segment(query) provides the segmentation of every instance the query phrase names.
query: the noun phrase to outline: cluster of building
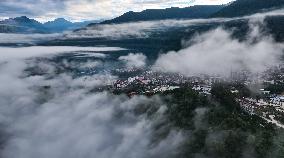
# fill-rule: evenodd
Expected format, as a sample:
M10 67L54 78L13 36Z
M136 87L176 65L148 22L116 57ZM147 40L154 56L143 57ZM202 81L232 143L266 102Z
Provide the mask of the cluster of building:
M260 95L256 98L240 98L237 100L239 103L242 109L243 109L247 112L252 115L257 115L261 117L267 121L277 125L278 126L284 128L284 95L281 95L281 90L280 86L284 84L284 66L281 66L277 67L270 70L265 73L254 76L251 78L242 77L242 83L247 86L249 87L257 85L261 85L263 87L256 91ZM275 94L273 93L277 93L266 89L265 87L270 87L268 86L276 87L276 88L278 92L279 93ZM232 91L232 93L238 93L237 89L236 91ZM247 73L246 76L248 76Z
M258 84L265 85L275 85L284 82L284 68L283 71L275 72L274 74L270 74L266 76L261 76L250 78L248 73L236 74L232 74L229 80L221 77L215 76L205 76L207 75L196 77L187 77L180 74L166 73L157 72L149 70L142 71L140 70L121 70L117 71L118 77L120 73L124 75L119 77L120 79L113 83L113 90L119 91L127 94L131 96L141 94L148 94L152 95L156 93L161 92L173 90L182 87L189 85L194 90L204 95L211 95L211 89L213 84L222 82L226 81L237 82L241 83L249 87L249 86ZM253 98L238 98L237 100L243 109L247 112L252 115L256 115L260 116L266 120L275 124L280 127L284 127L284 122L281 118L284 120L284 95L271 94L271 91L261 88L258 92L262 97L257 99ZM231 93L238 94L239 90L233 87L232 86Z
M140 94L154 94L160 92L168 91L176 89L188 85L192 86L192 89L202 94L206 95L210 95L211 88L213 83L220 82L222 78L218 77L207 76L195 77L187 77L183 75L179 74L167 73L156 72L151 70L145 71L141 73L136 73L138 74L133 76L131 75L125 75L128 74L135 74L135 71L126 70L124 71L121 70L115 73L124 75L119 77L120 79L116 81L113 85L113 89L117 91L121 91L131 95Z
M170 90L174 90L175 89L180 88L181 85L186 83L187 81L188 83L188 78L185 78L184 76L176 74L170 74L172 75L167 74L159 73L151 71L146 71L141 74L134 76L128 76L124 74L125 76L116 81L113 85L113 89L116 90L125 92L130 95L139 94L153 94ZM120 73L124 73L126 72L122 72Z
M284 96L280 95L278 95L273 97L268 100L260 99L249 98L245 98L237 99L242 109L243 109L247 112L252 115L256 115L260 116L266 120L275 124L280 127L284 127L284 122L278 119L279 118L284 118Z
M207 95L211 95L211 86L213 85L209 84L209 85L204 84L206 85L201 85L197 84L193 86L192 89L202 94Z

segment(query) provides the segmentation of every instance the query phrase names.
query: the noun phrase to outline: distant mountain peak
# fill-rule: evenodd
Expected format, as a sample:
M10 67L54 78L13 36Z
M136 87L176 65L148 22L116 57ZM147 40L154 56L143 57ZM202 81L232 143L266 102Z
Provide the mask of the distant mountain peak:
M54 21L49 21L45 23L46 25L55 24L71 24L73 23L69 21L64 18L58 18L56 19L52 20Z
M55 20L59 21L57 20L68 21L64 18L57 18L53 21L57 21Z
M19 16L21 17L17 17L13 18L14 19L12 20L25 22L30 21L36 21L29 18L26 16Z
M68 28L73 26L73 23L69 21L64 18L58 18L56 19L52 20L54 21L49 21L45 23L44 22L44 26L50 29L60 28L61 29Z
M74 22L74 23L69 21L64 18L59 18L52 20L54 21L49 21L45 23L41 23L33 19L31 19L26 16L18 16L20 17L11 18L0 21L1 27L2 25L2 31L0 26L0 33L10 32L17 33L45 33L62 32L68 30L74 30L79 28L84 27L91 23L96 21L92 21Z
M55 22L64 22L73 23L69 21L64 18L58 18L53 21Z
M19 16L21 17L17 17L15 18L22 19L30 19L26 16Z

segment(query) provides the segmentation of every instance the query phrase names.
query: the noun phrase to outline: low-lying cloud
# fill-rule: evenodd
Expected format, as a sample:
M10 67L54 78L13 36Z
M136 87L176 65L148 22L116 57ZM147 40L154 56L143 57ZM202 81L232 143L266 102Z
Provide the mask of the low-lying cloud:
M74 32L70 32L65 34L63 38L69 39L70 38L101 38L113 39L136 38L147 38L151 35L158 32L165 32L170 30L168 29L177 28L181 28L195 25L213 22L222 22L227 20L222 18L218 18L216 19L203 19L181 20L166 20L148 21L134 22L119 24L108 24L91 26L81 30Z
M123 95L119 96L111 94L107 92L89 92L98 86L103 86L113 82L117 78L110 74L100 73L92 75L73 78L73 76L67 73L57 74L54 71L56 65L45 62L34 62L37 60L24 60L28 57L31 58L38 55L43 49L32 47L34 53L30 54L30 49L14 49L16 52L26 54L19 58L10 57L0 64L0 82L6 84L0 84L0 139L5 138L0 151L0 156L6 158L16 158L20 157L25 158L62 158L66 157L73 158L83 157L116 158L145 158L163 156L163 157L172 156L173 152L182 140L182 134L173 130L169 136L153 145L152 142L152 126L164 113L166 107L159 97L147 97L141 96L130 98ZM37 75L25 75L27 66L31 64L45 70L49 74ZM158 108L152 119L148 118L146 113L137 113L137 109L143 109L149 106ZM50 48L46 54L56 54L60 49ZM92 48L98 50L103 48Z
M141 53L135 54L131 53L126 56L120 56L119 59L120 60L124 62L128 68L144 68L142 67L146 66L146 61L147 57L143 54Z
M56 65L45 63L33 63L47 73L42 75L27 75L25 69L33 60L24 60L33 57L73 52L75 57L80 55L75 53L81 51L83 55L105 58L105 54L95 52L124 50L122 48L98 47L35 47L13 48L2 47L0 51L0 125L0 139L5 138L0 150L0 157L9 158L66 158L90 157L109 158L130 158L173 157L184 137L181 132L172 130L168 136L157 143L152 145L153 126L162 116L166 108L165 103L158 97L148 97L140 96L129 98L123 95L118 96L105 92L89 92L98 86L107 86L117 78L108 73L100 73L76 78L68 73L55 74ZM279 59L283 51L283 44L274 42L269 36L262 36L258 29L252 29L247 41L240 41L231 38L231 32L219 28L198 36L190 42L190 46L177 52L170 52L160 56L155 65L157 69L169 72L178 72L187 75L193 75L202 73L228 75L229 72L245 69L255 73L261 72L272 66L279 64ZM128 66L132 67L145 65L146 56L140 54L130 54L119 58ZM200 121L207 109L197 109L194 125L201 129L203 125ZM137 109L144 109L147 105L158 109L151 118L147 117L147 113L137 113ZM96 67L101 62L88 61L77 67ZM210 134L207 139L211 141Z
M56 39L61 37L63 35L58 33L50 34L22 34L4 33L0 33L0 43L11 44L9 43L16 44L14 43L27 44L35 44L35 43L47 41Z
M246 19L255 20L264 20L265 17L269 16L273 16L284 15L284 10L282 9L267 12L254 14L249 16L240 17L232 18L221 18L199 19L177 20L164 20L148 21L134 22L118 24L103 24L98 25L90 26L80 30L74 32L70 31L60 34L61 33L51 34L6 34L4 33L0 34L0 43L4 43L7 44L11 43L34 44L41 42L49 41L57 39L65 40L65 39L88 38L104 38L114 40L133 38L147 38L154 34L168 31L173 28L186 29L191 26L195 26L214 23L219 24L235 20L248 20Z
M101 38L114 39L137 38L147 38L156 33L162 32L166 32L174 28L187 28L190 26L196 26L206 24L219 23L219 24L235 20L245 20L250 19L259 20L263 19L268 16L284 15L284 9L278 9L280 10L275 10L267 12L259 13L248 16L232 18L221 18L199 19L177 20L166 20L146 21L134 22L118 24L109 24L89 26L84 29L74 32L69 32L64 35L63 39L82 38Z
M251 30L247 36L247 40L241 41L232 38L232 33L221 28L218 28L197 36L188 43L192 44L186 48L176 52L172 51L165 54L160 55L153 67L154 69L169 72L176 72L191 76L192 75L198 75L203 74L216 75L229 76L231 72L248 71L254 74L263 72L268 69L281 64L281 59L284 47L282 43L277 43L269 36L265 36L259 30L259 25L263 25L261 22L254 19L250 21Z
M79 52L81 51L80 55L84 55L96 57L104 57L107 55L100 53L95 53L98 52L103 52L116 51L125 50L125 49L117 47L86 47L66 46L34 46L30 47L15 47L17 48L9 47L0 47L0 53L1 57L0 62L1 60L14 59L21 59L38 56L52 55L56 55L62 53Z

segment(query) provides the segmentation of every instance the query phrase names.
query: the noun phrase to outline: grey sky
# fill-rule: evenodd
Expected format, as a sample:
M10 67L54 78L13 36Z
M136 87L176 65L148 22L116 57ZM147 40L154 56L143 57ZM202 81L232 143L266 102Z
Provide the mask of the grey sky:
M202 4L224 4L229 2L233 0L0 0L0 18L3 19L10 17L22 16L23 15L43 21L51 20L58 17L63 17L70 20L75 21L87 20L104 19L111 18L119 15L131 10L134 11L140 11L146 9L155 8L178 7L185 7L193 5Z

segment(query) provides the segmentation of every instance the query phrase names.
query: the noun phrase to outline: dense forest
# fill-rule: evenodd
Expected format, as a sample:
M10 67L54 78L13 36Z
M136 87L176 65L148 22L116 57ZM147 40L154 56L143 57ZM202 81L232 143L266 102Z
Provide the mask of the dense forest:
M272 9L282 8L284 5L284 0L236 0L238 1L234 1L233 3L217 12L218 13L213 14L213 17L235 17L253 14L258 12L265 11Z
M283 131L272 124L265 121L261 118L255 115L250 115L242 110L235 100L235 96L230 91L229 84L218 84L213 87L212 92L212 97L207 97L199 94L191 89L190 87L162 93L161 96L167 104L168 107L165 118L157 124L155 128L156 132L153 139L157 141L166 137L173 128L183 132L185 136L185 138L179 148L176 157L181 157L228 158L254 157L258 158L275 157L284 157L284 141L281 140ZM150 117L153 112L154 114L153 106L149 106L148 112ZM246 93L241 93L241 95L249 95ZM237 88L243 88L241 85ZM244 89L240 91L247 91Z

